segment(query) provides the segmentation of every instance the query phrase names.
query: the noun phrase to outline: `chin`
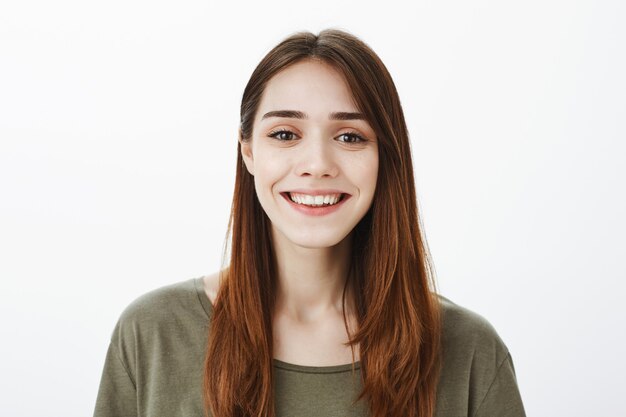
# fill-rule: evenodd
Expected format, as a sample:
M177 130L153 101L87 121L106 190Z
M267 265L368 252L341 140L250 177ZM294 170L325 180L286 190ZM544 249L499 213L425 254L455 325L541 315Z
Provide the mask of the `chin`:
M318 235L316 236L312 236L308 238L300 237L295 237L292 239L288 239L294 244L301 247L311 249L317 249L328 248L336 246L344 240L346 236L342 235L343 236L333 236L323 237Z
M294 242L297 246L308 249L323 249L333 247L337 245L337 243L319 243L315 242L313 243L309 242L299 243Z

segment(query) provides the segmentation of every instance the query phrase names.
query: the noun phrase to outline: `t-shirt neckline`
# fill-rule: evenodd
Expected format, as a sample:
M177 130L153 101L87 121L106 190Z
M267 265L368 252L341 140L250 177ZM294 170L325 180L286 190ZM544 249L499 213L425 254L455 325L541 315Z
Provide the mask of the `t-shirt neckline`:
M334 373L351 371L353 363L327 366L312 366L289 363L273 358L274 366L285 370L303 373ZM192 279L198 298L209 320L213 312L213 306L204 289L203 275ZM357 360L354 364L355 371L360 370L361 362Z

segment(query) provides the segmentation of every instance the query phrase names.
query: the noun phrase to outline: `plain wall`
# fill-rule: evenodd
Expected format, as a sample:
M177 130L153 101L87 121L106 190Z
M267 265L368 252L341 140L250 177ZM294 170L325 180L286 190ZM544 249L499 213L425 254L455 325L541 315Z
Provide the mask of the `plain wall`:
M442 294L489 319L511 351L528 416L624 416L626 335L625 284L626 223L624 117L626 113L625 2L616 1L520 1L314 2L270 1L229 4L203 1L159 2L132 0L100 2L25 0L0 4L0 300L0 414L6 416L78 417L92 414L109 337L120 313L135 297L158 287L218 270L233 190L239 105L243 88L256 64L269 49L292 32L337 27L359 36L380 55L396 81L411 136L419 203Z

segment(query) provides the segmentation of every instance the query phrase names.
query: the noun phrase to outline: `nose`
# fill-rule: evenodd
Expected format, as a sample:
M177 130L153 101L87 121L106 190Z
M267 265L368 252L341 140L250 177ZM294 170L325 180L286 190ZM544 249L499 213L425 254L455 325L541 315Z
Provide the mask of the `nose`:
M303 138L299 151L296 168L297 175L302 176L309 176L321 178L326 177L333 177L337 176L339 169L334 153L332 139L319 134Z

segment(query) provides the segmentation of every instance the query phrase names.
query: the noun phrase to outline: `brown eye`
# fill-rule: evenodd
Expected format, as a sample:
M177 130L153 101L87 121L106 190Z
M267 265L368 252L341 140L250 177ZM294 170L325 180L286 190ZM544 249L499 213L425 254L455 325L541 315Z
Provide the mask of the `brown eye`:
M280 141L289 141L293 139L293 137L294 133L288 130L284 130L273 131L275 132L270 132L267 137L272 137Z
M347 140L342 141L345 143L355 144L363 142L366 142L366 139L354 132L347 132L338 136L338 138L346 138Z

